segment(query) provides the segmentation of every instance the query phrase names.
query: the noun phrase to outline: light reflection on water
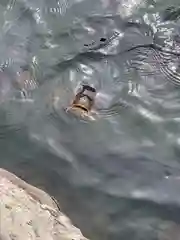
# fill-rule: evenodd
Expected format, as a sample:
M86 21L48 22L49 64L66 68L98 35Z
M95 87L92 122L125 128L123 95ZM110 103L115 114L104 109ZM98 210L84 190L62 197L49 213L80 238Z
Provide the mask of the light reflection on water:
M0 60L1 64L0 83L0 140L1 156L0 165L22 177L31 183L44 189L58 199L62 208L90 239L142 239L175 240L180 238L179 225L180 221L179 208L180 191L179 178L180 174L179 155L180 106L179 80L179 26L178 9L166 11L167 6L177 3L159 1L151 6L142 1L128 1L128 7L121 1L50 1L19 1L1 2L0 35ZM76 90L81 83L93 84L98 93L95 105L98 115L95 121L83 121L66 113L65 109L71 101ZM26 85L18 84L17 75L25 64L30 67L32 78ZM152 43L163 47L165 51L146 47ZM25 98L22 94L22 85L26 92ZM141 47L126 51L137 46Z

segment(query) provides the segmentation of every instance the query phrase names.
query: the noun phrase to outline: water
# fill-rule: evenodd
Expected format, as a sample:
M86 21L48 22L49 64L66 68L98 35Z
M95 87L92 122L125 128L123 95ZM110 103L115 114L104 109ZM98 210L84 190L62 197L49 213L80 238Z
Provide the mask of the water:
M82 232L91 239L112 239L155 240L180 239L180 208L180 167L179 163L180 149L180 103L179 80L180 38L178 1L156 1L80 0L46 1L15 0L7 1L0 0L0 67L2 71L0 75L0 145L1 155L0 166L16 174L31 183L46 190L60 201L60 206L70 217L75 225L81 228ZM76 89L83 81L96 87L98 93L95 105L98 114L95 121L83 121L67 114L64 110L70 102ZM22 98L22 84L18 85L16 80L21 67L28 65L33 76L33 81L23 85L27 94L26 99Z

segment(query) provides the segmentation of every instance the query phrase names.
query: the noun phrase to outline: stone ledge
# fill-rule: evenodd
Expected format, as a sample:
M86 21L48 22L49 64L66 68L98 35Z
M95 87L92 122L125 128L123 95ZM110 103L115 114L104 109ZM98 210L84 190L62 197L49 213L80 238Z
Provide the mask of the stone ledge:
M58 240L88 240L82 234L80 230L73 226L69 218L63 214L57 206L55 202L48 194L41 190L28 184L13 174L5 170L0 169L0 240Z

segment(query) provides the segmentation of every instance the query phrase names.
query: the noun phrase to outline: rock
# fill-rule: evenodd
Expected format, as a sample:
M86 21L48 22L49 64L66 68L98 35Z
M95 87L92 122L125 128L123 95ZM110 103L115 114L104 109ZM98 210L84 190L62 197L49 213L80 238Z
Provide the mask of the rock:
M5 170L0 169L0 240L58 240L88 240L82 234L80 230L73 226L69 218L62 213L59 208L55 202L48 194L41 190L28 184L13 174Z

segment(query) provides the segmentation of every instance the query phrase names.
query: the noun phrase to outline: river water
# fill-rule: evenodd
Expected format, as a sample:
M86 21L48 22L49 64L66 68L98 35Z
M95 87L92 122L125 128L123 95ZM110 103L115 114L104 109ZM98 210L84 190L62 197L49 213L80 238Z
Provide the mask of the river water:
M180 76L179 70L180 54L180 11L178 1L146 0L51 0L0 0L0 147L1 153L0 166L16 174L30 183L45 190L60 202L60 206L89 239L107 240L176 240L180 239L180 98L179 84ZM82 83L87 83L94 86L98 92L95 104L97 115L94 121L86 121L67 114L64 110L71 101L77 88ZM26 84L27 97L23 99L21 89L17 87L16 78L22 66L28 66L33 76L33 81Z

